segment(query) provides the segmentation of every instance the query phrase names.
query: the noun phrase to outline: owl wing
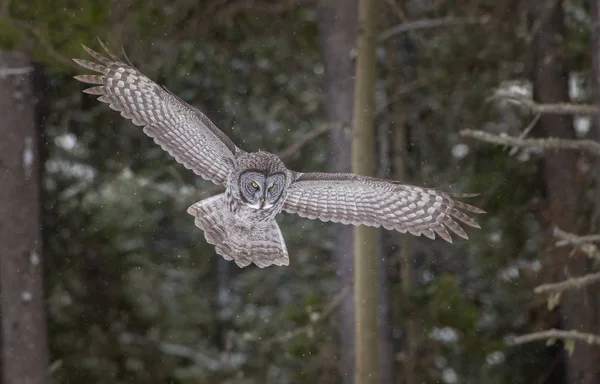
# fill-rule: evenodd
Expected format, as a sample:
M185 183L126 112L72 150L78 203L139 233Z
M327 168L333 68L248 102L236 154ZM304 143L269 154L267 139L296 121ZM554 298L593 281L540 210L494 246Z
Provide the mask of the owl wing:
M143 131L180 163L200 176L217 184L224 185L230 172L235 166L235 154L241 150L201 112L188 104L165 88L160 86L131 66L123 62L113 54L100 42L109 57L104 56L85 46L82 47L94 58L96 62L77 59L72 59L81 66L99 73L101 75L83 75L74 77L81 82L100 85L84 90L85 93L101 96L97 99L109 104L110 108L120 112L122 116L139 126L144 126Z
M436 234L448 242L453 242L448 229L463 238L468 239L467 235L458 223L457 220L471 227L480 228L477 223L463 212L484 213L484 211L470 205L452 199L452 197L465 197L470 195L452 195L437 190L408 185L392 181L350 174L332 173L296 173L294 182L290 185L283 209L290 213L295 213L303 217L356 225L364 225L396 230L403 233L408 232L417 236L422 235L434 239Z

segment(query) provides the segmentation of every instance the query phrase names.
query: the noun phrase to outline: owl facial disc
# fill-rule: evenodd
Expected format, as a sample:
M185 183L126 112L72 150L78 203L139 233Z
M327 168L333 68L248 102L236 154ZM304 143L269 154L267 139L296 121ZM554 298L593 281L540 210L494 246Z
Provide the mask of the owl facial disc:
M285 175L282 173L270 173L259 170L248 170L240 175L239 180L239 188L242 199L245 205L253 209L260 210L272 208L281 197L285 184Z

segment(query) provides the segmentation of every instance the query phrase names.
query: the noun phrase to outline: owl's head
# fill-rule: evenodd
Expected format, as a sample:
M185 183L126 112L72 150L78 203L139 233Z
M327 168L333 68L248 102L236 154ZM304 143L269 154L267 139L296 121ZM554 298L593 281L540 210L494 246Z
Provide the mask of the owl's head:
M248 206L254 209L269 209L277 205L281 200L284 192L288 185L288 173L287 169L281 160L275 155L265 152L255 152L248 155L238 161L238 168L239 172L238 181L238 186L241 200Z

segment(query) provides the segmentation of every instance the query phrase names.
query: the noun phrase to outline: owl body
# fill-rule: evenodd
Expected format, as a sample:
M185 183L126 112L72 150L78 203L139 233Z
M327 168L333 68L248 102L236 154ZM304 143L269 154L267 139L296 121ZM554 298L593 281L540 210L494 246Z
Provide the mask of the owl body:
M83 92L94 95L137 125L144 127L143 131L181 164L203 178L226 188L225 192L192 204L188 209L198 227L203 230L207 242L214 245L217 253L243 267L253 263L262 268L271 265L289 265L289 258L284 239L275 217L283 211L307 218L356 225L379 227L434 239L436 235L451 243L450 231L466 240L467 235L458 222L478 228L478 224L464 212L483 213L481 209L453 199L469 195L454 195L433 189L404 184L394 181L344 173L302 173L289 170L276 155L262 151L249 153L239 148L201 112L114 55L100 42L107 53L106 57L84 46L95 62L73 59L83 67L94 71L98 74L75 76L81 82L98 85Z
M228 206L226 192L203 200L194 204L188 208L188 213L194 216L196 226L203 230L207 242L214 245L217 253L221 255L227 260L233 260L238 266L243 267L254 263L260 267L265 267L271 265L289 265L289 257L283 237L278 225L274 218L268 219L261 215L259 220L253 220L254 215L244 208L237 212L233 212Z

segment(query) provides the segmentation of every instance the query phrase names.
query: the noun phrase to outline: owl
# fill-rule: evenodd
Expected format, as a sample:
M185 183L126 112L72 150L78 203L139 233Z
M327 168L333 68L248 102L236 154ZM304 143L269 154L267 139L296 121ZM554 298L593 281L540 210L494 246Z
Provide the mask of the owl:
M184 166L203 178L226 188L224 192L197 202L189 207L188 212L203 231L207 242L214 245L217 253L243 268L253 263L262 268L272 265L283 266L289 264L288 250L275 217L284 211L310 219L376 227L435 239L436 235L452 243L451 232L467 240L467 235L458 222L477 228L478 224L464 212L485 213L477 207L452 199L470 195L454 195L435 190L382 179L347 173L303 173L288 169L277 155L265 151L247 152L238 147L201 112L114 55L100 42L106 54L102 55L87 47L82 47L95 61L73 59L77 64L98 74L76 76L76 80L97 86L83 90L105 103L138 126L160 146Z

